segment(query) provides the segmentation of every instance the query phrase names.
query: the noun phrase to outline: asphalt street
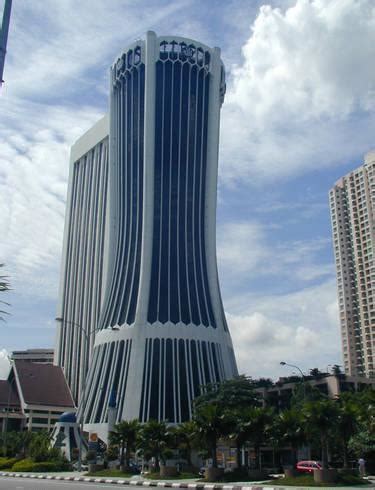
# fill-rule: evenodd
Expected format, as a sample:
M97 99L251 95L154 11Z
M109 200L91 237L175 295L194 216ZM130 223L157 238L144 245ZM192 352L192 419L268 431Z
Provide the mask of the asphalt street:
M10 477L12 478L0 477L0 490L67 490L98 490L104 488L113 488L130 489L134 490L134 487L119 485L100 483L80 482L70 481L46 480L38 479L18 478Z

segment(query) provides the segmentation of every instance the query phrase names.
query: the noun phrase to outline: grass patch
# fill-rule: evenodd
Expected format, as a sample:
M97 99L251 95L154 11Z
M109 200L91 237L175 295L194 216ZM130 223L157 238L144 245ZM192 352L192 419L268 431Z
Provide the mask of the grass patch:
M366 486L370 484L367 481L357 476L353 475L339 475L337 483L315 483L313 475L300 475L295 477L277 479L272 481L272 485L289 486L296 486L327 487L327 485L330 487L354 486L361 485Z
M84 475L89 476L93 476L114 477L118 477L125 478L129 479L134 476L134 474L123 472L119 469L103 469L95 472L89 472Z

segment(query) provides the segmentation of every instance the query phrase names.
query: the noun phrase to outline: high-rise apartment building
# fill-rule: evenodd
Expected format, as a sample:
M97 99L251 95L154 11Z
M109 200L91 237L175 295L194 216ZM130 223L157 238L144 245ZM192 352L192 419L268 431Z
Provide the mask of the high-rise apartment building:
M366 154L364 164L339 180L330 191L330 202L333 238L336 266L340 321L344 366L346 374L375 377L375 259L375 151Z
M142 421L154 419L177 423L191 418L192 401L201 391L202 385L233 377L238 373L231 340L226 322L219 288L216 259L216 197L220 109L225 93L225 74L219 50L185 38L161 36L149 31L145 40L136 41L121 54L111 68L110 87L109 139L105 139L105 130L91 133L80 150L73 153L71 171L76 177L77 194L73 193L74 177L70 178L63 264L63 274L58 315L60 328L58 364L68 366L76 387L84 379L75 373L82 365L84 331L95 330L95 340L86 384L79 413L88 429L96 430L105 440L109 401L116 406L117 420L138 418ZM103 173L108 168L107 187L89 180L85 191L85 175L79 176L79 165L91 168L95 152L107 142L109 153L108 167L104 157L97 161ZM109 199L101 198L105 188ZM90 198L91 205L86 208L84 204ZM97 291L94 302L91 291ZM98 231L105 217L105 225ZM94 248L94 235L98 239Z

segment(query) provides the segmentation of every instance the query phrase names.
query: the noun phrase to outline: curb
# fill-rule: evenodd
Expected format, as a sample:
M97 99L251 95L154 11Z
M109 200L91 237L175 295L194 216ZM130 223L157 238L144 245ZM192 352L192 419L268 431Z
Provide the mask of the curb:
M108 478L101 478L78 476L65 476L28 473L0 472L0 476L4 477L25 478L70 481L78 481L94 483L104 483L118 485L136 486L153 487L174 488L193 490L263 490L263 486L243 486L219 484L187 483L182 483L162 481L150 481L120 480L115 480ZM269 490L274 490L273 488L265 487Z

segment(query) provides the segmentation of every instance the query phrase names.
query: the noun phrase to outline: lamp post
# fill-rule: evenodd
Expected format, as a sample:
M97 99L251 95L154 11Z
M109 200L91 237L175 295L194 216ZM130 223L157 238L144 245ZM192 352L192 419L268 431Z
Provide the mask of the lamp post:
M82 449L83 427L83 414L84 408L86 404L86 385L84 385L80 398L79 403L82 407L81 416L79 422L80 435L79 442L79 450L78 471L81 471L82 467ZM92 334L96 332L97 329L95 328L88 332L83 326L78 323L73 321L67 320L61 317L57 317L54 319L58 322L69 324L75 326L84 334L86 342L85 359L88 355L90 350L90 339ZM110 329L116 331L120 329L117 327L110 327Z
M85 364L86 362L86 356L88 359L88 355L90 350L90 340L91 336L97 329L90 330L92 331L87 331L83 326L78 323L73 321L67 320L61 317L56 317L55 320L59 322L72 325L78 328L82 332L85 337L86 344L85 355ZM81 416L79 422L78 420L80 430L79 445L78 471L81 471L82 467L82 449L83 427L83 417ZM85 385L80 396L79 402L84 410L85 404Z
M291 364L288 363L281 360L280 365L284 366L288 366L297 369L301 375L303 386L303 395L305 401L306 395L306 382L305 377L302 371L298 366Z

